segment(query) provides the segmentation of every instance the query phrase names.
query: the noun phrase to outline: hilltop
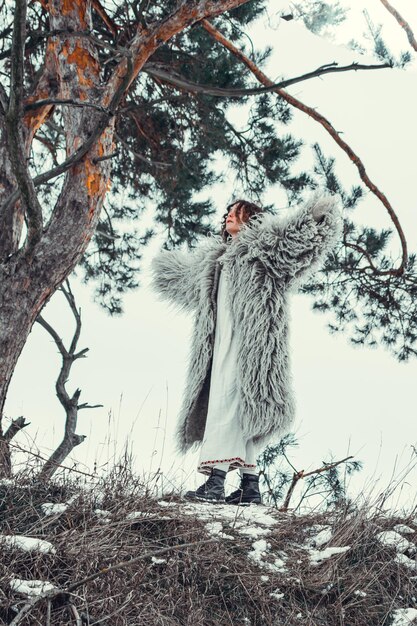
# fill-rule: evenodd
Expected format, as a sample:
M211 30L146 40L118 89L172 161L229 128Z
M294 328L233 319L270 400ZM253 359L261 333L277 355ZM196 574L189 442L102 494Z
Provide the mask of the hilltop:
M115 626L227 626L406 626L417 621L417 517L415 513L404 516L363 506L305 514L285 513L263 506L238 507L187 502L176 496L167 494L158 499L150 495L145 484L130 473L121 471L101 480L92 488L70 480L40 485L30 479L0 480L0 542L2 557L0 568L0 624L18 625L79 626L85 624Z

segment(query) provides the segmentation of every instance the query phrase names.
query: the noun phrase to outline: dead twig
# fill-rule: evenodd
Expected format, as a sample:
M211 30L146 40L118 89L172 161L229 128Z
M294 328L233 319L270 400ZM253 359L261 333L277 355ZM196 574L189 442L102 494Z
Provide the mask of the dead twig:
M76 434L76 430L78 418L78 411L82 409L99 407L103 405L91 405L87 403L79 404L81 390L77 388L71 398L66 389L66 385L73 363L78 359L85 357L88 347L76 352L81 330L81 314L77 306L68 280L60 288L64 295L75 319L76 325L70 348L66 349L62 340L56 331L40 314L36 320L53 338L62 357L62 366L56 384L56 392L66 414L64 439L46 462L39 474L39 480L48 480L66 457L70 454L74 447L84 442L85 436Z
M20 416L13 420L4 434L3 439L9 443L16 435L19 431L26 427L30 425L30 422L26 422L25 416Z
M330 464L327 464L319 468L306 473L302 470L294 473L291 484L289 488L283 505L280 510L283 511L287 511L289 506L290 501L295 488L299 480L307 477L314 474L319 474L328 471L354 457L353 456L349 456L341 460Z

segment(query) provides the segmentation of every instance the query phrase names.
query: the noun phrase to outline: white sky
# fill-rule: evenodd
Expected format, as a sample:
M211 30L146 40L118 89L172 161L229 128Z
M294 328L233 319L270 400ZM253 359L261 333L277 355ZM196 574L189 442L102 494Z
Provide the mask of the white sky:
M203 481L194 471L197 453L182 458L175 455L172 437L184 385L192 317L173 313L166 304L159 302L148 289L150 260L163 244L160 236L145 250L140 289L125 298L125 314L114 320L92 302L90 289L74 282L73 287L84 320L79 348L90 347L88 358L75 363L67 389L82 388L81 401L104 404L104 408L80 412L78 432L88 437L67 462L86 470L111 464L127 441L139 472L162 470L161 483L168 489L172 481L191 487ZM345 336L331 336L326 329L326 316L312 311L310 297L294 295L292 301L291 349L298 416L294 427L300 446L289 455L297 469L315 469L332 454L336 460L351 453L365 465L348 490L353 495L373 489L374 496L382 491L394 473L397 477L414 457L411 445L416 445L416 361L400 364L384 349L351 348ZM410 250L417 249L417 216L415 194L415 163L417 92L416 62L406 70L384 70L330 75L294 86L289 91L327 117L364 161L369 175L390 199L404 227ZM272 14L286 3L272 3L271 20L263 18L251 34L256 46L271 44L275 50L267 71L272 78L299 74L333 61L349 63L355 60L374 63L372 56L360 58L342 44L353 37L361 41L365 25L360 8L367 8L375 23L383 23L386 40L397 54L402 50L412 51L402 30L377 0L358 3L351 1L349 23L335 33L335 42L311 35L301 24L274 19ZM35 325L16 369L6 406L6 416L24 415L32 423L14 442L47 455L61 440L65 414L55 396L55 382L61 362L54 343L39 325ZM318 141L326 154L337 158L337 173L346 187L359 182L356 170L321 127L297 111L289 131L304 138L306 146L298 167L307 168L313 161L310 145ZM353 215L358 223L390 228L390 222L384 208L369 194ZM70 338L73 323L59 293L44 310L44 315L64 337ZM394 506L409 506L414 499L417 472L414 468L389 502ZM206 191L215 197L219 220L226 205L238 191L231 181ZM417 32L417 6L405 0L395 0L395 5ZM280 190L267 190L264 200L285 207L285 197ZM393 236L394 255L401 250Z

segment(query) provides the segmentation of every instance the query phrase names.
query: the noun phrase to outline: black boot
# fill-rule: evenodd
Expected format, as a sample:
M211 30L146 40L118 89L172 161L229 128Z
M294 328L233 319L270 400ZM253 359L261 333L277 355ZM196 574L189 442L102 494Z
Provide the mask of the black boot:
M262 504L262 501L259 489L259 476L257 475L243 473L239 489L233 492L225 498L226 503L230 504L239 505Z
M195 491L189 491L183 496L187 499L194 500L216 502L224 502L225 499L224 484L226 472L215 468L212 468L210 476L206 482Z

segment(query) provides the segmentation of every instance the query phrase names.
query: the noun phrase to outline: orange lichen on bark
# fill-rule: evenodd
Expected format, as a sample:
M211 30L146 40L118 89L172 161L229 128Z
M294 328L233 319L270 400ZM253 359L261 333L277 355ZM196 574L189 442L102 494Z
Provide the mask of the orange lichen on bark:
M45 57L46 61L45 66L45 76L39 81L34 94L28 95L25 104L30 104L39 100L47 99L51 96L50 89L49 77L54 75L53 69L58 42L51 38L47 45ZM52 105L45 105L34 110L28 111L24 116L24 124L28 131L28 139L30 142L36 132L43 124L51 111Z
M52 2L49 2L49 11L54 15L62 14L63 15L72 15L76 18L78 23L81 28L86 28L87 26L86 13L87 3L83 1L82 3L78 0L62 0L59 4L59 11L57 8Z
M87 176L86 184L89 197L95 197L99 193L101 185L100 186L101 180L101 175L96 171L90 172Z
M101 182L102 176L95 165L93 165L90 159L85 159L86 180L86 184L87 192L90 197L94 197L99 193L101 186Z
M99 65L97 61L90 51L78 42L73 43L73 50L69 52L69 45L66 41L62 47L62 52L66 57L69 64L75 64L77 67L77 75L81 86L92 86L92 77L87 77L87 71L95 75L99 75Z
M45 105L29 111L25 114L23 119L26 129L27 127L31 140L37 131L43 124L50 113L54 105ZM45 89L39 91L32 96L28 97L26 103L28 104L51 97L49 92L46 87Z

